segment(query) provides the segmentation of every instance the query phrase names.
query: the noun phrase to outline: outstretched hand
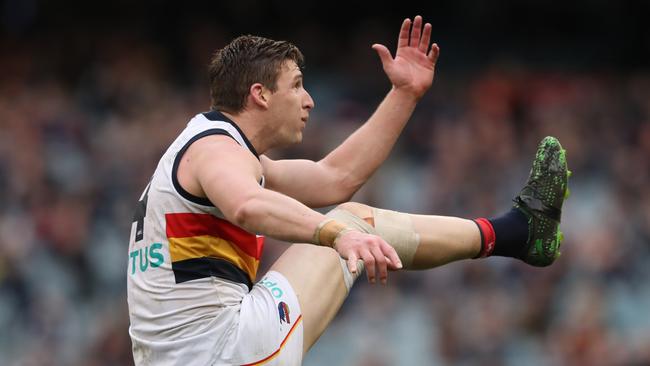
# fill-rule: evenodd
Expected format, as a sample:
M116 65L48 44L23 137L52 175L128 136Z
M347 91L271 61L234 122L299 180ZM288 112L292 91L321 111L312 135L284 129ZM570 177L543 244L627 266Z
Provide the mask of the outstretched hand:
M394 248L387 243L379 236L363 233L355 230L351 230L341 235L336 241L334 247L342 258L347 260L348 268L352 274L357 273L357 260L363 260L368 278L370 283L375 283L378 274L381 283L386 284L388 270L397 270L402 268L401 262Z
M395 58L391 54L387 47L381 44L374 44L372 47L379 55L385 72L394 88L412 93L417 99L421 98L430 87L433 80L436 62L441 51L435 42L430 47L430 42L432 27L430 23L426 23L422 30L422 16L416 16L413 22L408 18L404 20L400 30Z

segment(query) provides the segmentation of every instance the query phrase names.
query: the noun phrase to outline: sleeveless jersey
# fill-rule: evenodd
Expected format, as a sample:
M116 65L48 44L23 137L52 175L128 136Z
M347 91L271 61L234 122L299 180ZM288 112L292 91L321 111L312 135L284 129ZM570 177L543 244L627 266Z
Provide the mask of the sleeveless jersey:
M134 354L142 344L151 349L155 343L162 348L170 340L204 339L205 348L219 347L220 339L232 331L230 322L221 322L220 318L233 316L225 313L238 311L238 305L251 288L255 279L263 246L263 237L250 233L226 220L222 212L207 199L194 196L181 187L177 178L177 170L183 154L193 142L208 135L219 134L228 136L259 158L254 148L234 122L219 112L213 111L195 116L163 155L137 206L130 236L127 290L130 320L129 332L133 340ZM213 342L205 342L205 337L211 338Z

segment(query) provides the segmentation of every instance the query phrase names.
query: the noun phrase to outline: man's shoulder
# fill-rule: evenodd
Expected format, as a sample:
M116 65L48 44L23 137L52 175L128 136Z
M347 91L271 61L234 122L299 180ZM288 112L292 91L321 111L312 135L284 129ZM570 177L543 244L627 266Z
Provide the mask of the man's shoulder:
M261 170L261 163L246 147L242 146L231 137L224 135L209 135L194 142L185 153L185 159L202 167L201 169L208 167L213 167L216 169L226 166L232 168L244 168L245 166L254 167Z

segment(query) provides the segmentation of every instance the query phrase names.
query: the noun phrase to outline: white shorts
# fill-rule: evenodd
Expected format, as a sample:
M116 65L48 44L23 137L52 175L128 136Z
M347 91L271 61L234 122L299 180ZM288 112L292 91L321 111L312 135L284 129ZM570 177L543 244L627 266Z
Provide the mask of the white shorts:
M223 306L205 322L197 322L192 325L191 331L182 326L178 327L175 335L168 337L164 335L164 331L154 332L162 337L155 339L138 336L130 329L135 364L139 366L198 366L221 365L300 365L302 361L303 345L303 332L302 315L296 294L286 278L278 272L271 271L249 291L242 285L237 286L214 278L211 280L223 285L222 295L229 298L230 305ZM170 316L151 318L161 320L168 326ZM204 307L199 303L192 301L193 307L199 309ZM211 296L219 296L218 292Z
M239 317L232 321L239 321L236 329L224 343L224 347L221 351L215 365L298 365L302 364L303 342L303 333L302 314L296 294L286 278L278 272L270 271L253 288L242 300Z

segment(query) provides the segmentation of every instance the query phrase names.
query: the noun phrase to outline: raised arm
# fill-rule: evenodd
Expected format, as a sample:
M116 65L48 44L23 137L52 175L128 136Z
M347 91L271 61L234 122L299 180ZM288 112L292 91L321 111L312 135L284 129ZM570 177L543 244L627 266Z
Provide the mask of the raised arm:
M318 162L302 160L298 161L274 161L264 158L263 163L269 188L285 193L310 206L315 207L330 205L348 200L369 178L387 157L404 127L412 114L418 101L431 86L439 53L437 44L430 44L432 26L428 23L423 26L421 17L417 15L412 23L410 19L405 19L400 29L396 54L394 59L385 45L375 44L371 47L379 54L385 72L392 84L392 88L371 117L339 146Z

